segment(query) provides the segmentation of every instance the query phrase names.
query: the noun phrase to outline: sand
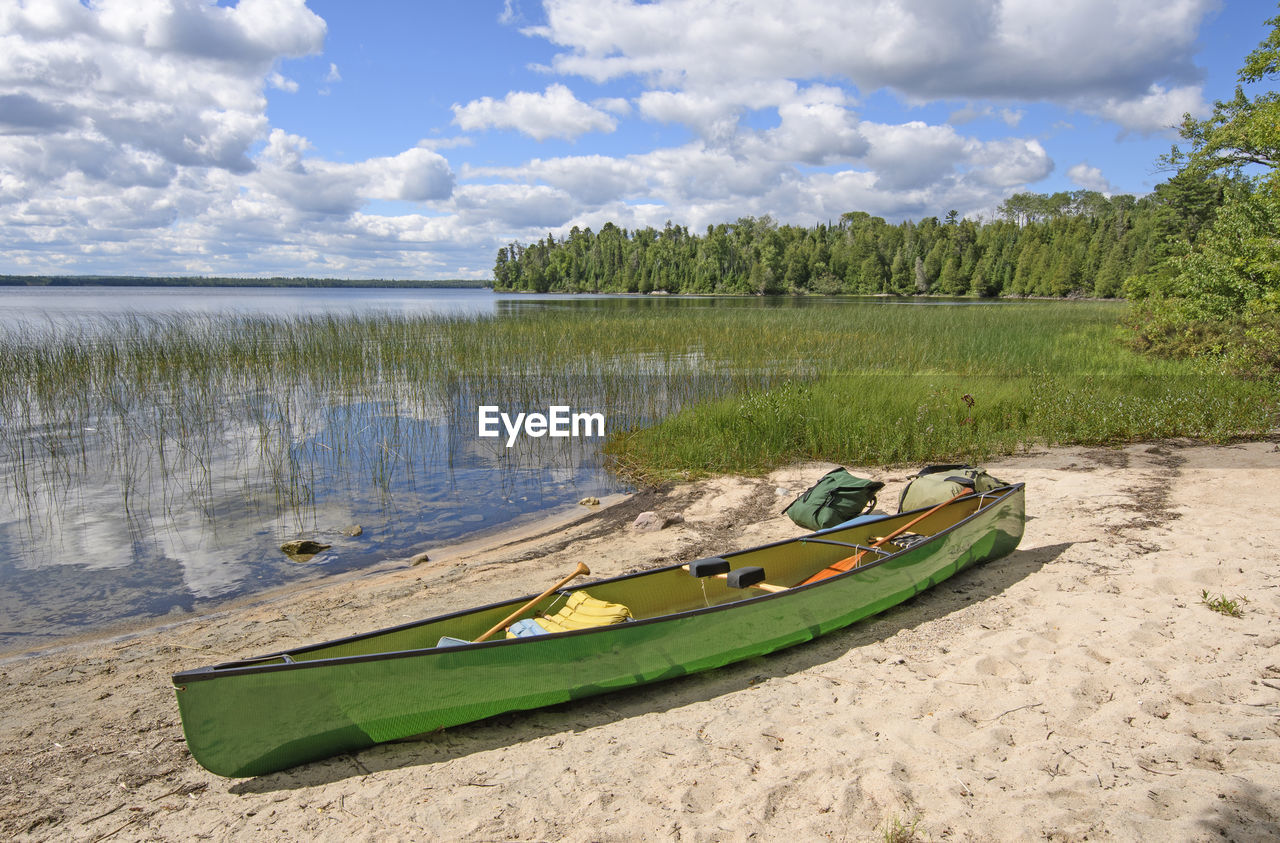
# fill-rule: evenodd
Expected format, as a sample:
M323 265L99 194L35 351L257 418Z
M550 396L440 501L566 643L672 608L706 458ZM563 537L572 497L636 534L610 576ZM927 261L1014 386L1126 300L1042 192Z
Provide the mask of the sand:
M641 689L498 718L253 779L229 780L206 773L186 752L169 677L173 671L373 629L502 597L539 591L584 560L603 577L800 533L780 512L787 501L832 466L798 465L764 478L722 478L645 494L544 533L429 553L430 561L300 590L162 627L0 660L0 837L21 839L84 840L879 840L899 826L919 840L1259 840L1280 838L1280 446L1271 441L1219 447L1172 441L1113 449L1068 448L1037 451L988 464L999 478L1028 483L1027 533L1015 554L961 575L877 618L777 655ZM684 515L684 522L639 535L628 524L644 508ZM881 500L891 508L908 470L854 470L889 482ZM1200 599L1204 591L1238 601L1241 618L1215 613Z

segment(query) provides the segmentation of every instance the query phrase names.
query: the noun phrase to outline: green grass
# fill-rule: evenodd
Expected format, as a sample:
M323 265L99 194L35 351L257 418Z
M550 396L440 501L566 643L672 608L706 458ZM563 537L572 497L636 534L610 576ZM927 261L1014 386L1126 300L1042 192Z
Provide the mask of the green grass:
M730 472L760 473L795 460L815 459L862 465L959 460L978 461L1033 445L1077 444L1114 445L1136 440L1183 436L1219 441L1267 432L1277 424L1277 385L1230 377L1205 363L1151 359L1128 350L1121 341L1119 323L1124 306L1089 303L1022 303L987 307L860 307L768 312L750 327L750 360L773 360L774 371L798 373L734 396L695 404L651 427L619 434L609 444L609 453L622 473L650 480Z
M923 840L919 826L921 821L921 817L915 817L907 824L897 817L893 817L885 822L881 829L882 839L887 843L919 843Z
M1215 612L1231 617L1239 618L1244 616L1240 602L1246 602L1243 597L1238 600L1231 600L1222 595L1213 598L1207 590L1202 590L1201 602Z
M727 472L759 473L794 460L819 459L855 465L984 459L1035 444L1113 444L1154 437L1187 436L1217 440L1264 433L1276 427L1276 384L1228 378L1206 364L1143 358L1119 341L1124 305L1058 302L967 306L913 306L861 302L653 301L629 299L521 308L488 318L332 316L295 319L175 317L118 320L52 336L32 329L0 335L0 451L10 494L39 503L87 483L115 485L128 511L204 506L236 483L258 498L265 486L282 512L309 504L319 483L344 474L385 490L430 461L438 447L423 420L445 420L457 430L474 430L477 404L495 404L514 411L543 409L553 402L607 414L609 457L616 472L640 482Z

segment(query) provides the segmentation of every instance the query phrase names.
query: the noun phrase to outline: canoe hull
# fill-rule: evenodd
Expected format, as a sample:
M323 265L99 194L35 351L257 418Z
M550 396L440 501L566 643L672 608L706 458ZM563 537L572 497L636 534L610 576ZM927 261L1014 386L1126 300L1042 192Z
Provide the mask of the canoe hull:
M714 668L802 643L886 610L974 564L1004 556L1018 546L1023 526L1023 486L1005 491L996 502L919 545L866 567L811 585L755 598L591 630L450 648L419 647L288 663L271 657L177 674L174 682L188 744L194 757L211 772L230 777L261 775L298 764L516 710L532 709ZM646 573L584 586L605 599L637 587L629 581ZM413 627L382 632L394 646L402 646ZM351 640L350 650L368 649L376 633ZM747 565L753 550L726 556ZM784 553L791 542L768 546L773 555ZM338 641L332 652L346 652ZM505 611L504 603L489 614Z

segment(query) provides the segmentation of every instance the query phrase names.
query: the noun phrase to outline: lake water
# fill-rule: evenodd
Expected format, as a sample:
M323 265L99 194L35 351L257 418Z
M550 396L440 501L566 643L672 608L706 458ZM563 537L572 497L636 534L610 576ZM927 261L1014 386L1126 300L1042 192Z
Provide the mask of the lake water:
M227 407L213 442L197 465L164 450L163 442L125 467L138 493L122 496L118 483L99 482L89 468L72 480L33 473L26 453L79 447L85 466L111 456L103 431L92 420L73 431L36 424L11 432L8 451L0 455L0 648L29 647L88 630L150 618L177 617L282 584L367 568L573 506L582 498L628 490L602 467L602 437L524 438L515 450L476 432L477 405L492 400L462 388L431 412L375 401L311 408L324 422L295 434L283 453L267 454L249 421ZM469 289L0 287L0 332L37 342L52 333L105 331L121 317L179 314L205 318L230 314L276 317L370 314L514 317L528 309L833 306L839 299L682 298L653 296L530 296ZM306 489L280 489L278 477L263 464L272 458L296 460L301 449L308 455ZM333 546L309 562L296 562L278 551L282 540L311 538ZM325 455L338 452L361 454L361 472L351 472ZM413 451L402 455L388 448L389 430ZM297 504L281 508L282 495Z
M0 328L90 325L95 318L177 313L214 315L233 314L278 317L311 316L344 313L435 314L465 316L496 314L505 302L517 301L520 296L506 296L479 289L253 288L117 287L0 287Z
M789 307L822 306L835 302L880 303L886 306L991 305L995 302L966 299L906 299L883 297L798 298L794 297L702 297L528 294L502 294L483 289L277 288L89 287L50 287L0 286L0 329L24 328L39 330L68 326L91 327L94 320L115 317L177 313L214 315L235 314L280 317L311 316L334 314L382 313L406 315L435 314L458 316L503 315L530 308L624 307L628 308L729 306L734 307Z

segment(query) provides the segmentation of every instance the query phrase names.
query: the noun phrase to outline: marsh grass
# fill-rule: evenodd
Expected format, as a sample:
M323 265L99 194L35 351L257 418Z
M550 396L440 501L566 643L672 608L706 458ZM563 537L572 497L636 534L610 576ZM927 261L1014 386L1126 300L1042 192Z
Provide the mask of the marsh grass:
M787 462L811 459L863 465L982 460L1034 445L1076 444L1115 445L1137 440L1181 436L1219 441L1267 432L1277 425L1277 385L1234 378L1202 362L1149 359L1126 349L1120 340L1118 321L1124 310L1114 305L1089 303L1023 303L984 307L871 307L800 311L790 325L787 311L772 311L750 328L750 361L771 361L772 381L723 399L694 403L654 426L617 433L607 447L615 468L626 476L649 481L727 472L760 473Z
M57 333L29 328L0 335L0 461L8 500L48 534L79 489L111 487L125 516L154 520L194 511L214 521L220 500L241 497L273 517L290 516L301 526L322 490L343 484L390 499L436 467L451 465L460 448L488 449L475 435L477 405L495 403L510 411L543 410L553 402L608 412L611 423L636 428L700 397L731 394L756 374L709 374L696 354L662 347L671 341L625 319L408 317L215 318L176 315L108 320ZM576 443L542 441L538 447L489 448L492 463L511 470L571 464L583 455Z
M126 514L159 517L189 509L216 519L216 501L235 493L270 511L304 520L320 489L348 483L390 497L465 446L439 430L473 431L479 403L525 412L558 403L607 414L609 462L619 475L641 482L719 472L760 472L799 458L858 464L980 459L1034 444L1114 444L1148 437L1193 436L1218 440L1267 431L1276 425L1275 385L1237 380L1198 365L1139 357L1117 341L1120 306L1058 302L946 307L833 302L781 308L746 303L634 307L599 306L525 310L493 317L331 315L293 319L173 316L108 320L72 330L19 329L0 336L0 450L7 493L32 519L55 520L57 505L86 483L113 487ZM516 470L532 461L577 459L576 442L511 448L470 437L465 447L491 450L494 464Z

